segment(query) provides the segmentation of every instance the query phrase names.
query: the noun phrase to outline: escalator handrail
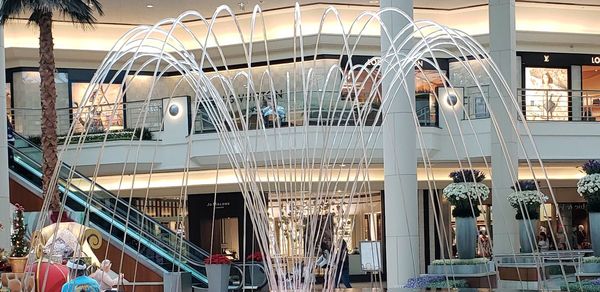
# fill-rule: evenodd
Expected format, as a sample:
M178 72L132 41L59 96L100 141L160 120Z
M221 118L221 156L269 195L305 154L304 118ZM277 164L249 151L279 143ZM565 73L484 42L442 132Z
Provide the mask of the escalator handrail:
M140 234L140 236L146 236L149 238L157 236L135 225L131 224L127 228L131 230ZM91 203L93 203L94 208L102 210L107 210L112 213L107 206L93 197L88 197L85 199L89 198ZM15 149L13 145L9 145L14 152L27 159L36 166L41 168L38 162L34 161L31 157L23 154L19 149ZM169 252L176 253L181 252L168 245L163 241L155 241L158 243ZM75 197L74 191L75 191L84 195L88 194L77 187L77 186L72 185L69 187L73 190L68 191ZM201 266L201 263L193 259L186 257L182 258L187 262L189 262L197 266ZM127 222L127 218L124 218L121 214L117 213L110 214L123 222ZM120 231L126 232L124 229ZM179 239L181 238L175 234ZM203 252L202 255L206 255ZM63 181L61 178L61 183Z
M263 282L262 282L258 285L254 285L259 289L263 287L268 283L268 279L266 275L266 270L264 264L260 264L255 262L242 262L232 264L238 266L238 268L243 269L240 266L251 266L249 267L255 266L259 268L263 273L265 276Z
M105 189L100 185L94 182L86 176L80 173L67 164L61 161L61 166L66 168L74 173L77 177L82 179L89 183L94 184L94 190L98 189L99 190L108 195L112 199L118 200L127 205L130 210L137 214L142 216L146 220L153 223L161 229L176 236L180 236L171 230L165 227L152 217L148 216L136 208L132 206L122 198L117 197L111 192ZM14 132L14 135L19 138L30 146L42 153L41 148L34 144L25 137L18 133ZM206 256L210 255L205 251L191 242L185 239L183 239L190 248L199 251L202 255ZM33 159L24 153L20 152L22 156L23 155L33 160ZM79 189L82 193L88 193L83 191Z
M24 153L17 147L9 144L8 146L18 155L25 158L41 169L41 165L35 159ZM179 260L186 264L190 264L201 268L205 266L204 262L200 262L185 255L181 255ZM138 226L130 224L128 228L142 236L150 237L155 235ZM242 266L256 266L265 273L264 266L256 263L234 263L231 265L242 273ZM95 208L98 208L112 212L104 203L99 201L93 196L88 196ZM168 252L179 253L180 251L176 250L171 246L162 241L157 241L154 243L159 243L159 246ZM141 213L132 207L132 209L143 216L142 220L148 220L158 226L163 227L157 220L149 220L151 217ZM78 196L72 192L75 191L83 195L89 194L74 185L70 185L72 196ZM20 139L37 150L41 151L41 149L22 136L17 134ZM189 242L170 230L171 235L176 235L176 241L178 242L182 240L191 247L195 247ZM114 213L113 215L124 222L128 220L118 213ZM263 287L267 282L266 276L264 281L258 285L255 286L259 287ZM96 185L106 193L115 197L114 195L100 186ZM204 250L197 248L205 257L207 254ZM65 179L59 177L62 184L66 185ZM86 179L86 177L73 170L77 175ZM63 167L69 168L68 164L62 163ZM234 289L239 289L242 285L241 283L239 287L234 287ZM123 203L125 203L123 199L117 198ZM120 231L126 232L124 229ZM192 253L188 253L190 256ZM246 283L243 284L245 287Z
M117 225L117 227L130 236L137 240L141 243L148 240L139 234L136 234L135 230L132 229L134 228L129 228L128 227L129 231L125 231L124 229L119 227L119 225ZM172 257L172 259L168 260L174 264L174 265L182 267L189 266L190 269L192 269L190 265L189 265L186 260L185 262L182 254L179 258L172 256L166 256L168 257ZM196 270L196 272L200 275L202 276L198 278L202 281L207 282L207 276L202 274L201 272ZM38 162L34 161L31 157L27 156L22 156L29 160L33 163L39 168L41 168L41 167ZM66 193L69 193L75 198L79 198L75 194L74 196L73 191L68 190L64 187L62 185L59 187L63 188ZM154 248L150 245L147 243L144 244L152 249L161 248L157 245L153 245L155 246ZM16 151L16 153L22 155L22 153L17 149L13 149L15 148L11 145L8 146L12 149ZM110 236L112 237L125 245L127 244L124 241L120 240L112 235ZM168 247L167 254L168 255L168 251L170 251L174 253L172 254L176 254L171 248L167 246ZM90 205L90 208L92 208L96 209L98 204L94 204L96 205ZM93 199L93 196L89 198ZM166 250L162 250L163 253ZM104 232L106 232L105 229ZM142 232L144 232L143 229ZM187 258L184 259L187 260ZM41 171L40 174L41 176ZM66 195L69 196L68 194ZM107 216L109 215L104 215ZM160 255L163 256L165 255Z

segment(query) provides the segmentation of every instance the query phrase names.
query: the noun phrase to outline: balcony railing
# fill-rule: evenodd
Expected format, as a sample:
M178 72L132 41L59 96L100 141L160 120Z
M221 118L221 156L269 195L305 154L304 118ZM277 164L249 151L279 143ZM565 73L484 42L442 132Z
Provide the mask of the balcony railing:
M67 134L72 123L75 123L75 133L82 133L87 127L90 133L103 133L107 131L116 131L131 128L139 128L136 124L142 124L143 114L146 114L144 126L148 131L159 131L162 129L163 105L162 100L151 100L148 104L140 101L116 104L88 106L82 109L82 113L78 118L77 113L79 108L75 107L71 108L57 108L57 133L59 136ZM41 135L41 109L15 108L9 108L7 111L10 120L14 126L16 131L26 136L33 137Z
M127 129L140 128L145 115L144 128L150 132L163 131L163 99L156 99L147 104L142 101L127 102L115 105L109 104L83 107L81 116L77 116L79 107L63 108L57 108L57 135L62 136L67 134L72 124L75 124L75 133L82 133L85 129L89 129L89 134L96 134ZM249 129L259 129L259 123L264 123L264 127L273 127L278 123L277 127L289 127L306 125L349 126L358 125L359 113L367 116L361 116L363 125L370 126L381 124L381 117L377 118L378 105L372 105L367 110L364 103L350 101L340 101L335 109L319 109L318 103L308 110L308 114L301 110L287 112L288 105L282 106L284 110L284 118L279 120L274 113L265 115L264 108L250 110L248 120ZM16 131L28 137L34 137L41 136L41 109L17 108L10 108L6 110ZM421 126L430 127L438 126L437 115L437 106L419 104L416 110L417 118ZM196 115L193 132L197 134L215 132L216 130L207 112L201 108ZM241 119L247 117L240 117L237 124L241 127ZM282 98L285 102L288 98Z
M519 89L518 92L522 107L523 114L528 121L600 121L600 90L569 90L547 89Z
M307 125L336 126L348 126L357 125L359 119L362 120L362 125L368 126L381 125L382 116L377 118L379 103L374 101L372 105L367 105L361 101L342 100L329 104L329 102L324 103L323 107L331 106L336 108L320 108L320 102L318 102L321 95L336 97L340 93L333 91L328 91L324 93L320 92L315 92L312 99L313 103L307 111L302 110L302 104L293 107L287 105L287 95L285 94L277 100L283 111L281 120L279 113L275 113L264 115L266 105L258 109L254 105L248 112L248 117L241 117L237 118L238 128L242 128L242 119L247 119L246 123L251 130L260 128L258 123L264 123L264 127L274 127L276 122L278 127L290 127ZM417 102L416 114L420 125L426 127L434 127L438 126L437 116L437 105L428 103L425 105ZM216 128L212 123L208 114L205 109L199 108L194 125L194 133L198 134L215 132ZM303 99L303 93L299 92L297 99ZM369 106L371 107L365 110L364 106ZM239 104L245 104L243 101ZM347 96L343 98L351 98Z

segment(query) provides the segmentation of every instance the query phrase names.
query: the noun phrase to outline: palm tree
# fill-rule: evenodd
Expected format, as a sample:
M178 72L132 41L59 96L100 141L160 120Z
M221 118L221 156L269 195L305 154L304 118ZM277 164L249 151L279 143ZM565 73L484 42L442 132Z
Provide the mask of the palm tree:
M39 70L41 81L40 87L42 112L41 123L42 136L41 140L43 156L42 171L42 189L44 196L52 195L50 210L57 212L60 208L60 201L57 188L49 195L50 181L57 164L57 115L55 106L56 102L55 67L54 49L52 29L53 17L55 13L62 17L67 18L75 24L79 24L84 27L91 27L96 21L94 11L103 16L102 6L98 0L3 0L0 9L0 24L4 24L11 18L31 13L29 17L29 23L39 27Z

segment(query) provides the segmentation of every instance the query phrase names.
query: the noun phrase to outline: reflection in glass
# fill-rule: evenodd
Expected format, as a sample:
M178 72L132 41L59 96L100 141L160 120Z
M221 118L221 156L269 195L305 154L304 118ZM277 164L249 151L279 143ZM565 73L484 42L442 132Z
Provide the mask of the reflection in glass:
M529 67L525 69L525 86L527 90L525 99L526 107L526 118L529 120L568 120L569 115L568 81L568 70L557 68L533 68Z
M118 130L123 129L123 108L120 97L121 91L121 84L103 85L93 91L87 101L82 100L90 83L72 83L72 102L74 110L74 117L76 125L76 132L82 132L87 128L90 133L98 133L107 130ZM81 115L76 118L76 112L79 107L83 107ZM116 102L120 103L115 107Z

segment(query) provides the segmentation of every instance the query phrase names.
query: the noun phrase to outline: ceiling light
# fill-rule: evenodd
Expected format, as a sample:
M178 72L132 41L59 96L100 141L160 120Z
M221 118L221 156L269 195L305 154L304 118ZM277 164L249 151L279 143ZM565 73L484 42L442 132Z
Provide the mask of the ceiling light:
M370 0L369 3L372 4L379 4L379 0Z
M152 4L147 4L146 7L148 8L152 8L155 6Z

